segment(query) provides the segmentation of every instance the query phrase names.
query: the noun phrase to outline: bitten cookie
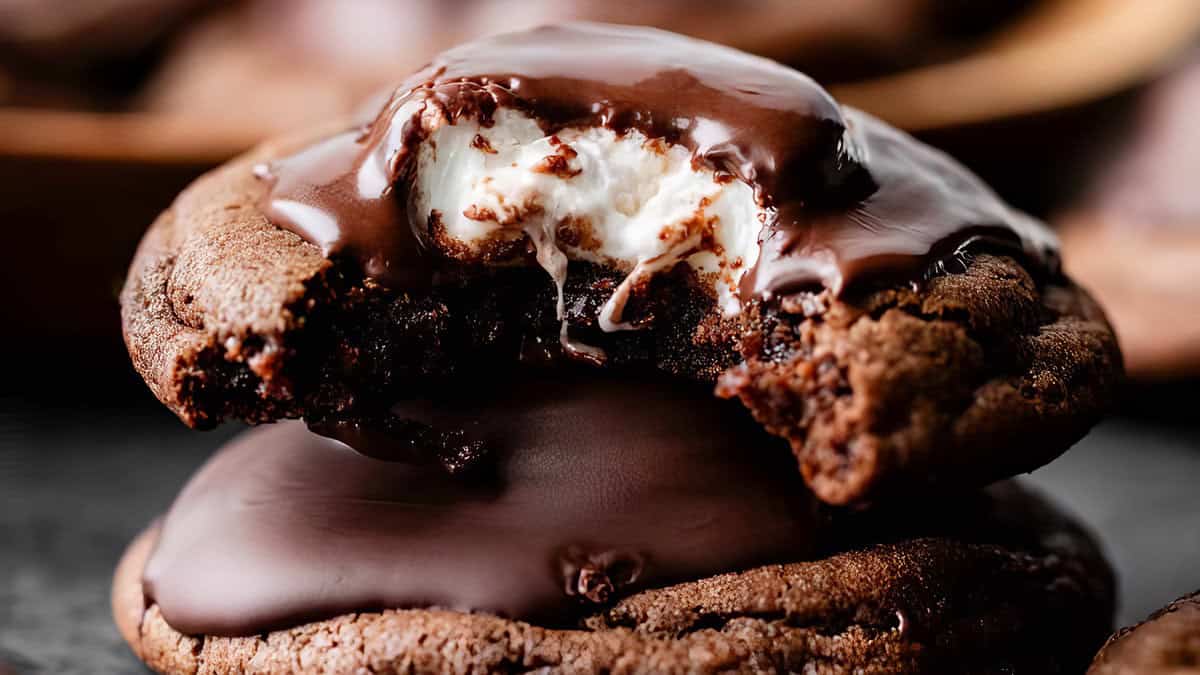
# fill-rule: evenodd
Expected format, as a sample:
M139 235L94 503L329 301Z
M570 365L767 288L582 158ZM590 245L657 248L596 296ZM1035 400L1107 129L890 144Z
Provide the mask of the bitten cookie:
M1099 307L1058 270L1055 239L1043 225L1012 209L956 162L861 112L842 107L800 72L734 50L648 29L577 24L491 38L448 51L407 81L369 121L265 146L199 180L152 226L135 256L122 296L123 327L133 363L159 398L193 427L212 426L225 417L260 421L355 414L420 394L431 379L492 377L497 364L583 362L602 369L654 369L713 385L718 396L739 399L769 431L789 441L811 488L826 502L864 503L889 494L982 484L1044 465L1080 438L1109 409L1122 374L1121 353Z

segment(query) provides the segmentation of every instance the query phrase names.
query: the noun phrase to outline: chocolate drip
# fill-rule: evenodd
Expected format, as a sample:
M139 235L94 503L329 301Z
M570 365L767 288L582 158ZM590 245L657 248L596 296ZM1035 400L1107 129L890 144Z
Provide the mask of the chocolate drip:
M715 399L706 388L687 383L592 377L505 383L492 392L460 391L447 400L397 405L394 414L437 429L462 431L462 438L482 440L492 452L468 472L452 475L435 463L411 458L409 439L399 438L399 453L382 434L358 436L361 451L402 461L379 461L289 422L246 433L220 451L187 485L165 519L158 544L144 572L145 589L173 627L191 634L247 634L357 610L430 606L490 612L557 625L631 590L774 562L798 560L813 550L819 529L817 512L785 443L764 433L737 404Z
M423 241L409 225L402 208L402 200L395 195L396 181L367 144L370 130L363 128L340 133L274 164L256 167L258 177L272 182L271 196L266 210L272 222L285 226L321 248L326 256L342 255L357 258L365 274L401 288L414 290L428 286L432 272Z
M1055 237L1041 224L1013 210L960 164L867 115L841 106L807 76L776 63L727 48L651 29L590 24L570 24L493 37L450 49L404 83L365 130L344 134L273 166L265 173L275 181L264 207L272 220L323 247L327 254L358 258L367 273L394 287L407 288L430 280L433 236L424 218L411 217L405 206L416 148L431 124L473 119L488 127L498 107L521 110L538 120L548 135L565 127L606 126L620 133L633 129L691 150L695 164L714 170L717 180L739 179L750 185L765 213L759 260L741 279L742 301L765 298L813 285L840 291L861 280L880 276L919 279L938 251L954 250L964 241L982 235L1017 246L1032 265L1055 269Z

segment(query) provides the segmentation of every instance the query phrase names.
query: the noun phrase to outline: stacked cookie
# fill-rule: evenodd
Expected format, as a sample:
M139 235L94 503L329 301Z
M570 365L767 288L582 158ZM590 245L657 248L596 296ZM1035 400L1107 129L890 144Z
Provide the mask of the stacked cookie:
M810 79L781 65L729 49L649 29L577 24L493 37L445 52L360 119L267 145L197 181L148 231L122 293L125 335L134 364L160 400L195 428L232 418L273 425L239 436L194 477L163 520L132 545L117 573L113 602L119 627L139 656L159 672L416 672L562 671L1051 672L1081 669L1110 628L1112 575L1088 535L1041 500L1000 479L1038 467L1064 451L1107 411L1121 374L1120 353L1100 309L1058 269L1055 238L1039 223L1007 206L959 164L865 114L839 105Z

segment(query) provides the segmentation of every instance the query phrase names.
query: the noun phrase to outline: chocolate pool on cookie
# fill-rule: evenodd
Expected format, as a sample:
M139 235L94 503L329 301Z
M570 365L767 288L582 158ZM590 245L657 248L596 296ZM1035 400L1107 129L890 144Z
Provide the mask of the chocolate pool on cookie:
M779 439L739 446L731 434L711 433L729 418L704 406L668 421L666 436L645 422L663 409L650 409L627 427L598 426L576 445L560 426L576 412L615 405L602 393L560 406L536 402L499 436L510 444L491 471L473 481L366 457L291 422L247 433L224 448L189 483L163 521L131 547L117 575L113 599L119 626L137 653L160 673L191 673L200 662L211 672L493 672L500 670L566 672L785 672L820 662L826 672L1071 672L1085 663L1109 628L1113 598L1111 573L1086 533L1037 498L1009 485L962 498L952 509L916 500L876 513L827 515L819 521Z
M578 378L565 381L541 379L496 388L488 395L458 390L451 399L396 406L391 413L403 419L432 423L432 430L467 430L459 442L470 446L476 438L488 452L465 470L451 473L440 463L373 459L291 422L251 432L219 454L182 493L162 525L158 544L145 571L145 587L172 625L191 633L243 634L369 607L435 606L464 611L479 610L556 625L623 592L806 555L815 549L823 528L812 497L792 465L786 446L757 428L744 410L691 383ZM388 444L408 445L398 433ZM379 458L387 448L369 448Z
M148 230L121 294L125 336L134 365L160 400L189 425L208 428L226 419L273 424L230 441L191 479L168 512L129 548L114 584L114 609L122 634L145 663L163 673L639 672L1012 673L1079 672L1112 627L1112 573L1085 531L1012 483L990 484L1052 461L1109 409L1122 374L1119 349L1101 310L1059 268L1056 238L1041 223L1010 207L956 161L833 99L809 77L771 61L654 29L572 23L488 38L446 51L362 115L264 146L196 181Z

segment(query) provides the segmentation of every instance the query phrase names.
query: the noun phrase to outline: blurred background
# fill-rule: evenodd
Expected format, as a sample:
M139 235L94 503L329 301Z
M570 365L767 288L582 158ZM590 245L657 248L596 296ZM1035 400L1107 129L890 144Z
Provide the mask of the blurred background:
M589 0L0 0L0 221L7 235L0 279L9 290L0 304L0 342L7 357L0 378L0 673L143 673L120 642L107 614L108 577L127 540L166 507L189 473L235 429L189 432L156 403L130 367L121 341L116 295L140 234L191 179L267 137L345 113L449 46L475 36L571 18L650 24L754 51L807 71L844 102L866 109L950 152L979 172L1011 202L1051 222L1063 236L1065 265L1106 306L1120 336L1132 378L1123 409L1063 458L1029 478L1096 528L1122 577L1122 624L1200 585L1200 428L1194 408L1200 397L1200 128L1200 0L666 0L631 3Z

